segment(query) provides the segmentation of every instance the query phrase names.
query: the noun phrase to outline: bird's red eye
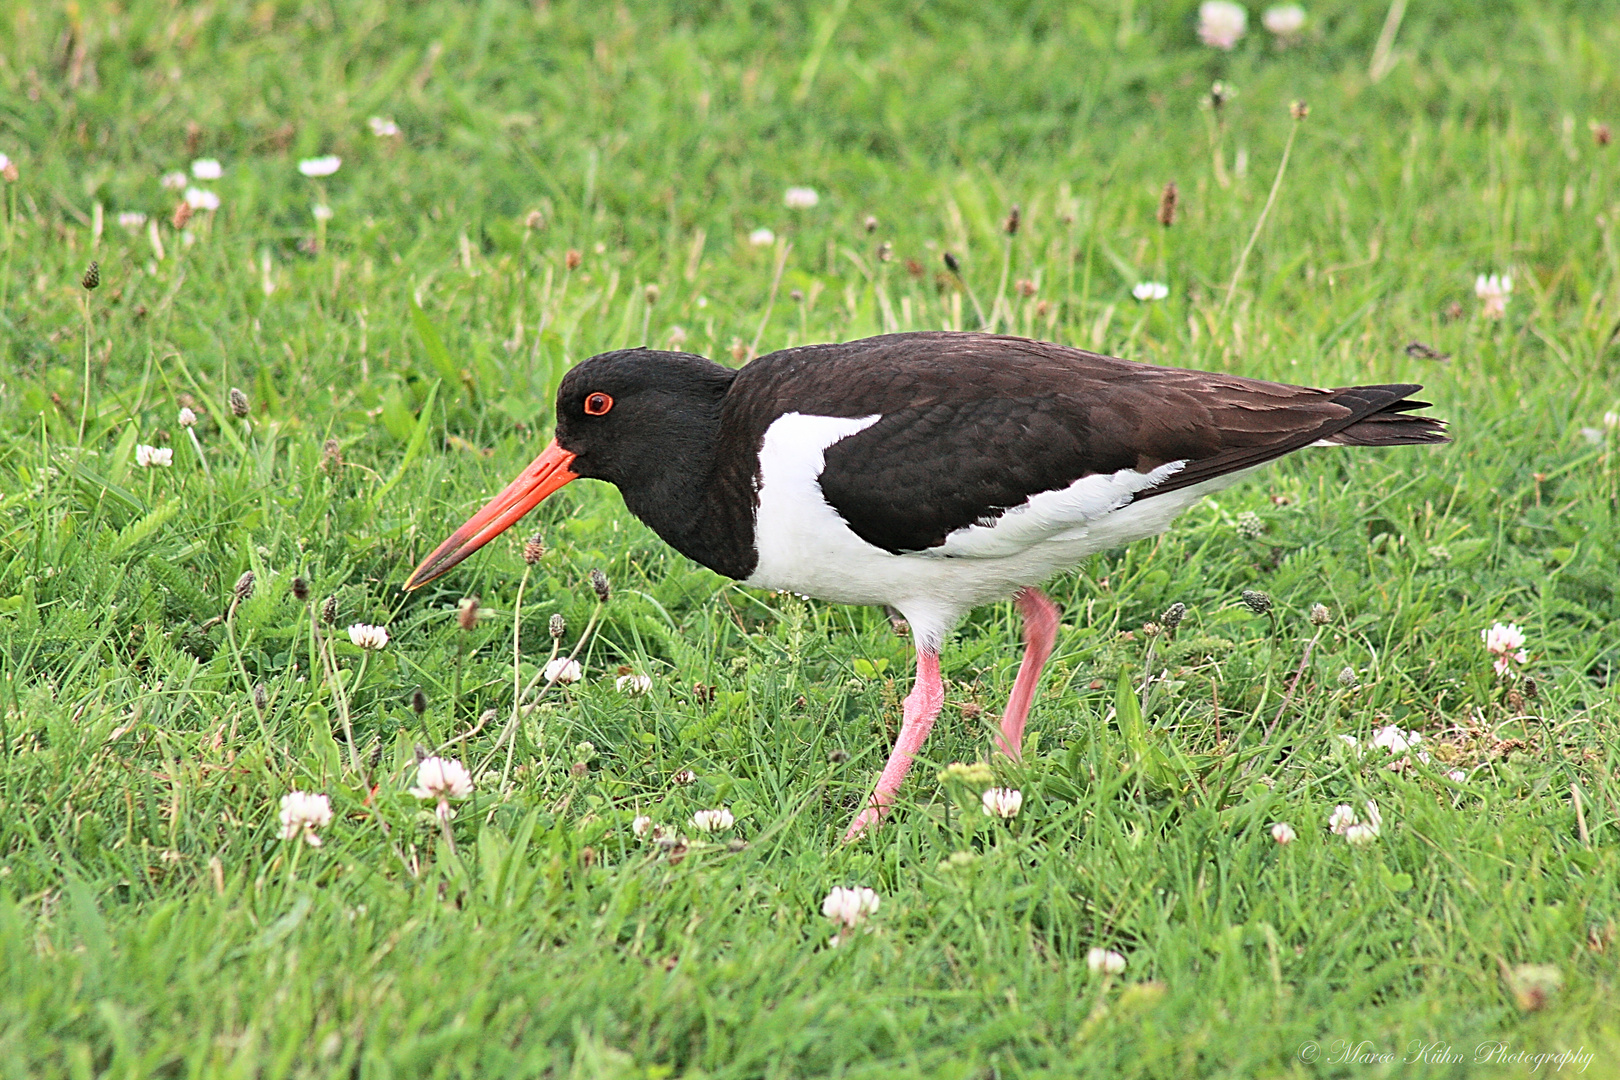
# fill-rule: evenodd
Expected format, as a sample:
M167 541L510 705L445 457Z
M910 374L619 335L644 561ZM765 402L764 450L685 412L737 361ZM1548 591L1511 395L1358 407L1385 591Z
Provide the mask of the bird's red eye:
M605 393L597 392L589 395L586 399L584 405L584 411L587 415L600 416L609 412L613 405L613 399Z

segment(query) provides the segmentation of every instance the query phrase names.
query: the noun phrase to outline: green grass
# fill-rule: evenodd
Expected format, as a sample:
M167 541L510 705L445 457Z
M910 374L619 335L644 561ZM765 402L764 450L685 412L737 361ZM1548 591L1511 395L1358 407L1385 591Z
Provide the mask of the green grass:
M918 1076L1531 1074L1529 1064L1472 1064L1484 1039L1523 1053L1588 1053L1586 1076L1620 1075L1617 507L1620 391L1620 146L1597 146L1588 122L1620 122L1620 25L1612 4L1411 5L1386 78L1367 78L1384 9L1340 0L1312 4L1304 41L1278 50L1258 25L1231 55L1197 45L1194 3L827 3L799 14L760 4L127 4L5 4L0 52L0 146L21 172L0 194L0 1076ZM911 657L882 614L741 589L669 552L603 485L575 484L446 579L407 597L397 587L418 559L538 451L560 373L598 350L671 341L718 358L898 329L979 326L974 300L999 327L1140 359L1327 385L1418 380L1457 436L1451 447L1304 454L1190 512L1166 537L1092 559L1050 588L1066 614L1023 766L994 765L1026 798L1018 819L991 823L942 766L982 759L1019 655L1011 605L980 609L946 649L947 709L890 823L856 846L837 839L888 752ZM453 740L478 781L445 840L409 788L415 748ZM522 581L520 681L548 659L553 613L588 674L514 717L513 623ZM178 234L160 177L200 156L222 159L221 206ZM674 858L630 833L638 811L674 827L716 805L735 811L734 831ZM293 787L329 794L335 814L319 849L277 839L278 800ZM881 893L870 929L831 949L820 900L837 883ZM1479 633L1498 619L1525 627L1533 682L1497 680ZM1227 289L1274 180L1294 98L1309 101L1278 196L1228 305ZM1392 772L1386 750L1346 748L1389 722L1423 732L1431 760ZM1378 842L1356 851L1325 827L1333 806L1370 799L1385 815ZM1483 319L1472 281L1489 271L1514 275L1506 319ZM1563 985L1540 1003L1514 993L1515 967L1553 965ZM359 621L388 624L392 644L365 662L341 629ZM1204 97L1215 78L1238 89L1221 113L1219 183ZM1336 1040L1401 1059L1433 1043L1427 1064L1351 1064ZM338 608L331 628L290 594L299 574ZM1141 629L1178 600L1191 610L1173 643ZM1120 977L1087 970L1095 945L1127 955ZM341 154L334 177L302 178L297 159ZM614 690L620 665L653 677L645 697ZM1172 229L1153 220L1168 180L1183 197ZM139 468L138 444L172 447L172 468ZM550 550L525 576L520 539L532 530ZM1135 710L1148 650L1166 677ZM1275 623L1242 607L1245 588L1274 597ZM148 212L164 253L117 221ZM597 567L614 588L589 639ZM970 297L939 273L945 250L959 256ZM792 184L820 191L816 209L783 208ZM1140 279L1170 283L1162 304L1130 298ZM455 604L474 593L484 619L461 631ZM194 407L202 461L175 417ZM395 118L400 138L370 135L371 115ZM247 423L229 414L231 386L252 401ZM1451 359L1408 357L1414 338Z

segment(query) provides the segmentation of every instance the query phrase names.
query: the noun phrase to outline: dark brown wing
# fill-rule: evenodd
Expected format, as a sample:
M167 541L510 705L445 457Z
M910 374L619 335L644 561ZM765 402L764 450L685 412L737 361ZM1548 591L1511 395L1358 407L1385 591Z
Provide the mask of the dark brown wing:
M982 334L916 333L784 351L757 360L741 371L736 386L750 402L790 402L801 413L853 417L882 415L878 423L828 448L820 481L824 497L865 541L895 553L937 547L954 530L993 519L1041 492L1064 488L1083 476L1129 469L1144 473L1168 462L1185 461L1186 466L1136 498L1147 498L1245 469L1322 440L1357 446L1446 442L1441 421L1405 414L1423 404L1405 399L1415 384L1321 390L1202 372L1138 364L1053 344ZM761 437L775 415L730 420L731 431Z

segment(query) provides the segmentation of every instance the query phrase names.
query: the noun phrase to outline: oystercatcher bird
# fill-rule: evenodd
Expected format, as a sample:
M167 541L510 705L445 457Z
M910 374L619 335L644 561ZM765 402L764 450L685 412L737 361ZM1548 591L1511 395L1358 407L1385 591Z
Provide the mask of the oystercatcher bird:
M1012 597L1025 620L1026 650L997 736L998 749L1016 759L1039 676L1053 646L1059 611L1037 586L1092 553L1160 533L1190 504L1284 455L1309 445L1382 446L1447 442L1443 421L1412 413L1417 385L1363 386L1324 390L1126 361L1055 344L979 333L919 332L782 350L733 370L694 355L637 348L597 355L570 370L557 391L555 437L527 469L433 552L405 583L412 590L442 575L561 487L582 476L617 485L629 510L685 556L745 584L845 603L890 606L909 621L917 652L917 676L904 705L901 732L868 802L845 834L851 840L885 814L943 703L938 650L958 619L976 605Z

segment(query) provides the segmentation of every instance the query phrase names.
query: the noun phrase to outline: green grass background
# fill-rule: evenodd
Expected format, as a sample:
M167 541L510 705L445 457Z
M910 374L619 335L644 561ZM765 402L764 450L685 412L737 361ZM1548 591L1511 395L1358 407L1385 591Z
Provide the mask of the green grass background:
M1382 79L1368 76L1387 9L1343 0L1312 3L1302 37L1284 49L1257 25L1230 54L1197 43L1195 3L836 0L826 3L123 3L0 7L0 146L20 172L0 193L0 1076L1010 1076L1529 1075L1525 1061L1475 1064L1483 1040L1526 1054L1584 1052L1584 1076L1620 1075L1617 500L1620 396L1620 146L1598 144L1593 124L1620 124L1620 9L1609 3L1410 4ZM1318 384L1418 381L1457 436L1451 447L1304 454L1193 510L1166 537L1095 558L1051 586L1065 616L1022 766L995 766L1027 799L1016 821L991 823L938 769L981 759L1020 653L1011 605L980 609L946 650L947 708L892 820L868 842L838 843L896 732L911 650L882 614L743 590L673 555L603 485L575 484L450 576L409 597L397 587L418 559L538 451L560 373L595 351L669 342L727 361L795 343L982 323L1132 358ZM415 752L477 730L452 747L477 773L448 848L408 789ZM524 681L547 659L556 612L588 675L512 719L515 615ZM161 177L201 156L221 159L220 205L177 232ZM630 834L636 812L688 831L693 810L726 805L736 829L675 859ZM293 787L328 793L336 815L319 850L277 839L278 799ZM884 900L870 931L831 949L820 900L834 884L870 885ZM1525 627L1535 691L1494 678L1479 633L1497 619ZM336 605L341 697L320 670L296 575ZM1333 805L1373 798L1385 816L1378 844L1355 851L1324 827ZM1388 722L1424 732L1431 759L1396 772L1386 751L1346 748ZM1228 291L1277 174L1296 98L1311 108L1241 280ZM1513 274L1506 319L1482 319L1472 283L1478 273ZM1540 1003L1513 992L1519 964L1552 965L1563 984ZM343 626L386 622L394 641L364 665ZM1141 630L1177 600L1191 609L1174 643ZM1094 945L1127 955L1121 977L1087 970ZM615 591L584 641L598 567ZM171 469L137 467L137 444L172 447ZM654 678L646 697L614 689L621 665ZM1154 222L1163 184L1182 193L1174 227ZM312 181L294 163L330 152L342 169ZM1147 278L1169 283L1169 299L1144 306L1129 291ZM550 550L526 575L519 545L533 530ZM200 457L176 419L183 401L199 412ZM1274 621L1237 602L1244 588L1274 597ZM1144 716L1133 707L1151 649L1156 681ZM454 607L475 593L485 618L466 633ZM819 191L815 209L785 208L789 184ZM1215 79L1235 90L1216 119L1206 100ZM252 401L247 424L229 415L231 386ZM256 589L232 609L232 584L251 569ZM1339 1042L1394 1061L1351 1062ZM1450 359L1408 357L1417 339Z

